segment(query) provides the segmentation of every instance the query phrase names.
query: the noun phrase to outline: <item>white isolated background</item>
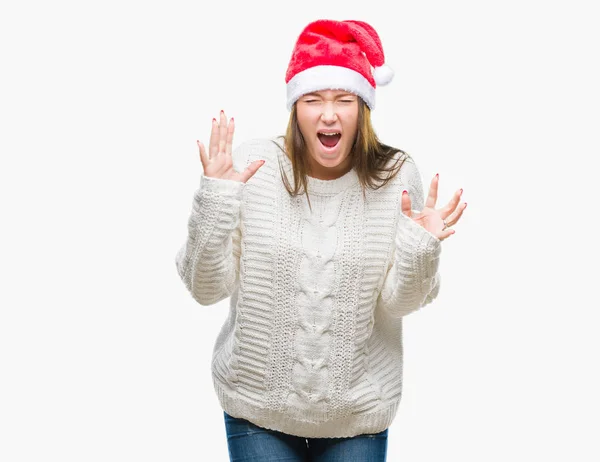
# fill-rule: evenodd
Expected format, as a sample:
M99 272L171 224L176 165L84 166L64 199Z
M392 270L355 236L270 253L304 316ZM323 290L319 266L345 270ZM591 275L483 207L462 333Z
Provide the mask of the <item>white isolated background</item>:
M388 63L397 73L391 84L378 89L373 121L381 140L414 154L426 186L437 171L440 175L440 206L461 186L468 206L453 236L443 243L441 295L433 304L405 318L405 380L401 405L389 434L389 461L597 461L599 419L597 258L598 194L595 187L599 121L598 14L592 1L400 1L206 2L60 1L50 2L4 2L0 10L0 212L0 461L226 461L227 450L222 413L211 385L210 364L213 343L226 315L228 301L202 308L191 298L177 274L173 259L186 237L188 217L202 170L194 141L208 142L211 120L222 109L236 120L235 146L247 139L282 134L287 122L284 75L296 37L308 22L320 18L366 20L380 33Z

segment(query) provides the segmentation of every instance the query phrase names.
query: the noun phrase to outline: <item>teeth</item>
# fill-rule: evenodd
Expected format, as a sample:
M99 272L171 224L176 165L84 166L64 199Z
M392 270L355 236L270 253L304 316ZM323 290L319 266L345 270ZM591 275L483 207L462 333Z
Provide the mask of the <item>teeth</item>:
M330 136L339 135L339 133L320 133L321 135Z

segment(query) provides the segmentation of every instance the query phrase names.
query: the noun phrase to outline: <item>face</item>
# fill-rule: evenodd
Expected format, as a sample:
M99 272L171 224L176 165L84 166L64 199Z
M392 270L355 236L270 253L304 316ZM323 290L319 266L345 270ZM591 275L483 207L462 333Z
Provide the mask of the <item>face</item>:
M296 107L298 124L307 146L309 156L310 176L325 180L337 178L351 170L351 161L349 156L358 128L358 114L359 108L358 97L354 94L339 90L325 90L304 95L297 100Z

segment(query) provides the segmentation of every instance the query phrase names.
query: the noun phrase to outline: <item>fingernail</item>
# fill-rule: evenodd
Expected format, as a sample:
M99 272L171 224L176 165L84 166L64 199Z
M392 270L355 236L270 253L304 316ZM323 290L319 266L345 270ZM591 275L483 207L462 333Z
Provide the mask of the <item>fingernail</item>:
M403 194L402 192L403 196L404 194L408 194L407 190L403 190Z
M222 113L224 113L224 110L219 111Z
M234 122L234 118L232 116L231 121L232 122Z
M463 189L461 187L460 192L461 195L463 193Z
M467 206L467 203L465 201L464 208L468 207Z
M213 120L213 123L216 123L216 118L211 119Z
M435 177L438 178L439 178L439 173L436 173Z

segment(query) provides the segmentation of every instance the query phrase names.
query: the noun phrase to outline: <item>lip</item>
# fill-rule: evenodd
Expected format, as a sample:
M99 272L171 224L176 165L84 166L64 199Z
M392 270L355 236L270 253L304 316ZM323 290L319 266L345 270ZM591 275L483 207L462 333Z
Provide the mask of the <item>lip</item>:
M317 130L317 134L320 133L330 134L333 133L339 133L341 136L342 132L341 130L329 129L324 129L322 130Z

